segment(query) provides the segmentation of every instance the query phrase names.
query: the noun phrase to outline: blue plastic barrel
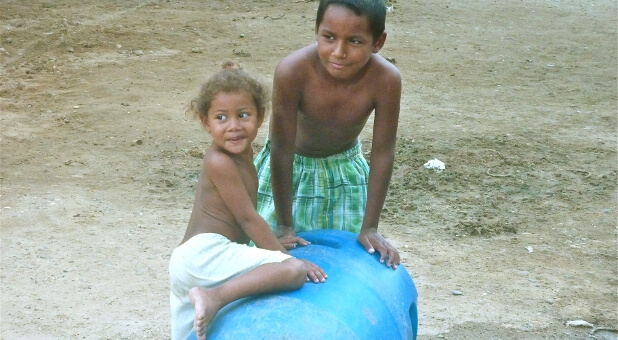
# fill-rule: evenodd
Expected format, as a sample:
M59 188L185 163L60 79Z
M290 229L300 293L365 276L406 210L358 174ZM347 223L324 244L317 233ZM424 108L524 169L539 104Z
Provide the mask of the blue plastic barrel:
M265 295L241 299L226 306L219 312L207 330L207 339L346 339L373 340L416 339L418 326L417 305L417 290L411 277L402 264L395 271L379 263L379 254L369 255L357 240L357 234L334 230L317 230L298 234L313 244L290 251L295 257L310 260L324 269L329 276L325 283L307 283L297 291ZM187 339L197 339L193 331Z

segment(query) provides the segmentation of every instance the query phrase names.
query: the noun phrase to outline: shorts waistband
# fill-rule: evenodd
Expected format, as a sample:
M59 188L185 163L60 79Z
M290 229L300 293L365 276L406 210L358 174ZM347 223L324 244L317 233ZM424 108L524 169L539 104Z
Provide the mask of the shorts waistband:
M326 159L330 160L347 159L362 156L362 144L359 139L355 145L346 150L336 154L324 157L310 157L304 156L297 154L294 155L295 159L302 159L306 160L311 159ZM270 140L266 139L266 144L265 142L264 149L271 153Z

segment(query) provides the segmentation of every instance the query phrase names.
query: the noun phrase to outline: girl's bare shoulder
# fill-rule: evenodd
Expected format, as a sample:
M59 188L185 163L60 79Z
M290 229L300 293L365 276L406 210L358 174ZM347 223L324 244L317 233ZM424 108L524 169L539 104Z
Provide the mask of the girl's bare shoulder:
M231 168L236 167L236 165L232 157L224 152L211 148L208 148L204 154L203 163L203 169L206 174L210 176L218 176L228 173Z

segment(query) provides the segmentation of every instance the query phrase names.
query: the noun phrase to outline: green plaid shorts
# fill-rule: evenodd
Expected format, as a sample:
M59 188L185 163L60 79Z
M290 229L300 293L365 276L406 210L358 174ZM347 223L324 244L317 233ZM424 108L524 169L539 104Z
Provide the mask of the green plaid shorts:
M365 212L369 173L369 166L362 153L361 142L349 149L338 154L323 158L312 158L295 155L293 169L293 191L294 195L293 206L294 230L298 232L320 229L335 229L359 233ZM274 202L272 193L270 163L270 143L268 139L265 146L256 157L254 161L257 170L259 182L257 207L258 212L275 231L277 225Z

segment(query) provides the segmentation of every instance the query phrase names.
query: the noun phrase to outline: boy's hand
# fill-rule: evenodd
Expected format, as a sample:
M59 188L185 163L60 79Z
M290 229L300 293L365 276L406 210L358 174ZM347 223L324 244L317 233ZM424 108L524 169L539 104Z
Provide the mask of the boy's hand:
M284 248L288 250L296 248L297 245L305 246L311 244L304 239L297 236L292 228L284 225L279 225L275 231L275 235Z
M371 255L377 250L380 254L380 263L384 263L386 258L389 258L385 265L396 269L401 262L399 254L397 250L385 239L378 233L376 228L369 228L361 230L357 239Z
M300 259L305 265L307 269L307 281L311 281L315 283L321 283L325 282L326 278L328 277L326 274L320 267L309 261L304 259Z
M298 245L303 246L309 245L311 243L310 242L302 238L295 236L284 236L278 238L279 241L286 250L295 249Z

